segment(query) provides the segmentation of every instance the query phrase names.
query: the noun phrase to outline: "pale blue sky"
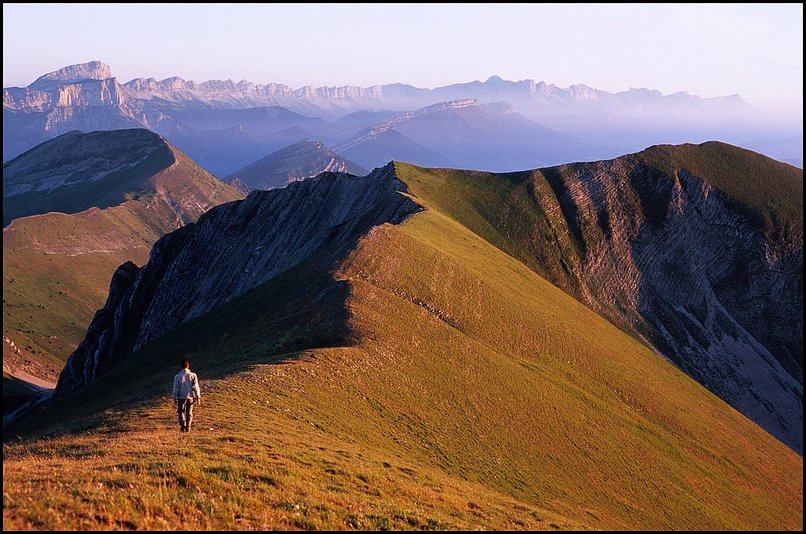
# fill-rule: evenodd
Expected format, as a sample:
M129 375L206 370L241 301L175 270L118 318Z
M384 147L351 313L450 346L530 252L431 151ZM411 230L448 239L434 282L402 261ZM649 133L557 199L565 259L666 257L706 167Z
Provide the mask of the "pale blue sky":
M709 97L737 93L759 108L803 112L803 5L592 5L574 6L552 5L259 5L43 5L3 4L3 86L25 86L40 75L63 66L96 59L108 63L119 80L152 76L160 79L175 75L194 80L227 79L285 83L295 88L304 85L368 85L397 82L429 87L486 78L494 74L514 80L532 78L564 86L579 82L614 92L637 86L655 88L666 94L683 90Z

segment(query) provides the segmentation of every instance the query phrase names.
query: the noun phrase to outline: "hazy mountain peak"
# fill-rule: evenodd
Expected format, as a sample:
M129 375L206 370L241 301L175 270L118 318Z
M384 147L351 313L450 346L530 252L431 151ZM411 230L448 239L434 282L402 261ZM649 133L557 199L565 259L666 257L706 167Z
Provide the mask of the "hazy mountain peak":
M32 83L31 87L46 82L57 81L68 82L73 82L87 80L104 80L112 77L111 70L107 64L99 61L93 61L89 62L67 66L42 76Z
M491 113L503 115L511 114L517 112L516 108L508 102L504 101L500 101L498 102L492 102L481 106L482 108Z
M229 176L226 180L245 192L258 189L265 190L283 187L292 182L299 181L318 175L324 172L347 172L352 174L361 175L368 174L365 169L353 162L344 158L318 140L306 138L256 161Z
M644 87L638 88L632 87L626 92L633 94L638 94L651 95L661 97L664 95L660 91L655 89L651 89Z

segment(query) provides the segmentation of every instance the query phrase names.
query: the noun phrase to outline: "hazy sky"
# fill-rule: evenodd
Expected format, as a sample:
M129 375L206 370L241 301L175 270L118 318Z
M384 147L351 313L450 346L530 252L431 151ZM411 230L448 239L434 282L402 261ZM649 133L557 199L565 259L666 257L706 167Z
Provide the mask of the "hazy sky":
M295 88L305 85L368 85L399 82L428 87L487 78L494 74L513 80L531 78L565 86L578 82L609 91L648 86L666 94L683 90L706 97L737 93L757 107L803 111L803 5L573 5L259 5L45 5L3 4L3 86L25 86L40 75L64 66L96 59L109 63L115 76L124 81L137 77L163 78L175 75L191 80L226 79L285 83Z

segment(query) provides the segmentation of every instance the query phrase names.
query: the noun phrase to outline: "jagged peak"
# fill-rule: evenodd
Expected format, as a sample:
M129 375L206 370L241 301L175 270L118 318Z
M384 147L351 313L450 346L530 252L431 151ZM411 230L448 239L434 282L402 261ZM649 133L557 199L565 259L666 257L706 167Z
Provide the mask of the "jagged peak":
M624 93L635 94L640 94L658 96L664 96L660 91L655 89L651 89L644 87L638 88L632 87Z
M309 146L315 149L327 149L327 146L319 140L306 137L305 139L289 146Z
M294 89L280 83L257 84L245 79L236 82L231 79L197 82L176 76L160 80L150 77L137 77L123 84L127 89L139 91L155 90L162 91L185 90L215 93L224 90L254 91L260 94L280 94L298 98L328 98L381 97L387 89L409 89L417 91L429 91L408 84L396 83L364 87L348 85L338 86L320 86L307 85ZM508 80L498 75L491 75L484 81L478 80L439 87L434 90L458 86L479 85L486 85L514 90L518 87L531 93L565 93L573 98L587 99L608 96L635 96L644 95L655 98L690 99L693 103L704 102L749 105L737 94L706 98L683 91L667 95L656 89L630 87L628 90L611 93L583 84L573 84L565 88L543 81L537 82L531 78L518 81ZM113 78L110 67L101 61L91 61L64 67L40 77L29 86L36 88L57 82L78 82L88 80L103 80Z

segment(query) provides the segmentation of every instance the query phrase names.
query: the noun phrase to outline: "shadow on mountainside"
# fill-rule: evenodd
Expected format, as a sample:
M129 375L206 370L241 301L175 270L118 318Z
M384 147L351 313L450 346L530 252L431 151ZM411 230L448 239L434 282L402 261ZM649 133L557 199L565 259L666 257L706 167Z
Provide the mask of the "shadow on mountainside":
M257 208L263 198L277 200L286 190L253 192L249 199L214 208L198 222L168 235L156 245L150 263L141 269L123 265L116 274L108 303L96 315L86 337L71 358L80 360L66 366L59 381L73 377L86 383L86 366L92 366L98 377L81 387L60 392L58 385L54 401L13 424L3 436L71 433L111 424L105 412L145 406L170 393L171 380L182 357L189 359L201 382L242 370L246 364L282 362L307 349L353 345L347 301L349 294L349 282L336 279L334 270L373 226L387 222L398 223L422 208L398 192L406 187L398 181L387 192L396 199L391 203L382 195L355 212L337 213L338 223L325 228L318 245L307 251L307 257L287 259L299 242L310 243L304 234L294 236L295 243L282 242L274 253L292 265L241 294L185 321L173 311L196 305L194 298L205 291L220 296L222 287L200 288L179 278L184 285L169 288L177 294L164 297L164 287L179 277L217 276L225 267L239 273L260 267L261 254L221 254L216 260L202 261L182 253L187 244L220 239L237 242L253 251L273 238L255 234L256 227L267 231ZM162 315L167 318L145 344L138 346L151 309L172 301L176 304ZM317 224L316 213L297 210L306 231ZM290 186L298 196L302 187L308 187L307 195L322 195L311 181ZM224 216L244 208L248 216L236 221ZM95 362L98 346L104 347L107 361ZM334 175L324 180L372 180ZM215 210L229 210L213 221L209 220ZM122 307L129 314L123 321L119 317ZM159 260L162 252L169 256L168 262ZM103 339L115 340L102 346ZM197 295L185 292L189 286ZM162 290L164 299L156 298Z
M10 425L4 433L4 439L17 435L56 435L81 432L88 429L115 426L107 413L151 405L159 399L170 395L172 377L177 372L179 359L187 356L199 378L204 392L205 382L239 371L252 364L280 364L294 358L302 351L316 348L352 345L346 303L349 291L348 282L334 280L326 271L311 272L309 265L300 265L214 310L182 325L127 357L116 366L93 382L50 404L33 410L28 416Z

